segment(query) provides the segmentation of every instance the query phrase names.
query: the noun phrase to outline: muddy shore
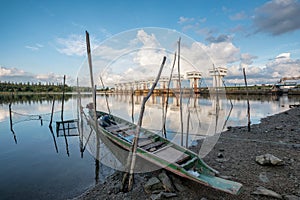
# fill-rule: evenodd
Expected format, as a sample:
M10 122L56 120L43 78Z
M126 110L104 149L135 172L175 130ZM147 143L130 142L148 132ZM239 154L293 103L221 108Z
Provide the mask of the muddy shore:
M176 189L174 196L167 199L200 199L204 200L219 199L229 200L256 199L262 200L267 199L275 199L277 198L263 195L254 194L258 187L263 187L279 194L282 199L300 199L300 106L281 113L268 117L262 119L260 124L251 125L251 130L249 133L247 127L229 127L229 130L222 133L217 143L209 154L203 159L206 163L220 172L223 177L243 184L243 189L239 195L232 195L186 180L174 175L167 173L173 182L181 187ZM157 171L150 174L139 174L135 176L135 182L134 189L128 193L124 193L120 191L122 173L118 172L111 176L102 184L97 185L75 199L81 200L96 199L164 199L155 194L145 192L144 185L151 177L159 175L160 171ZM261 165L256 162L256 156L267 154L271 154L279 158L283 161L283 166ZM198 152L202 142L199 140L198 145L190 148L192 151Z

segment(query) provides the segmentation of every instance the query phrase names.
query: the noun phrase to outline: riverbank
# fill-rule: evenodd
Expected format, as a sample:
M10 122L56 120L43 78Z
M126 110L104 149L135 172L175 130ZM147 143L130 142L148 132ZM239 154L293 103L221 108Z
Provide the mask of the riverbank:
M209 165L219 171L222 177L239 182L243 184L243 189L241 193L235 196L218 191L213 189L181 178L168 173L176 188L175 196L170 199L204 199L208 200L215 199L231 199L235 200L250 199L275 199L272 197L254 194L258 187L263 187L278 193L283 198L288 199L300 197L300 126L299 122L300 118L300 108L297 107L276 115L268 117L262 119L260 124L251 125L251 130L249 133L246 127L233 127L222 133L217 143L212 150L204 159ZM158 175L161 171L157 171L150 174L142 174L136 175L134 189L128 193L124 193L120 191L121 173L117 172L103 183L98 185L76 198L81 200L94 199L159 199L158 195L151 193L146 193L144 189L145 184L149 178ZM265 166L261 165L256 162L256 156L267 154L271 154L283 160L283 165L279 166ZM201 140L198 144L190 149L198 153L201 144Z

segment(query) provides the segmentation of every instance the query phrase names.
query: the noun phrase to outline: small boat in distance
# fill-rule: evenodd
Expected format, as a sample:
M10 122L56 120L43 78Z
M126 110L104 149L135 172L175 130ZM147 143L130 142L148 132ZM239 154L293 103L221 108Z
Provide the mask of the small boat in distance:
M204 185L232 194L237 194L241 191L242 184L229 180L223 179L217 176L219 172L210 167L195 153L181 146L177 145L166 139L146 129L141 128L138 142L137 155L141 158L182 177L186 178ZM97 133L106 138L116 145L127 151L131 150L137 127L135 124L113 115L100 111L96 111L97 119L97 128L93 127ZM93 120L94 111L89 108L90 116L90 120ZM94 125L96 123L90 123Z

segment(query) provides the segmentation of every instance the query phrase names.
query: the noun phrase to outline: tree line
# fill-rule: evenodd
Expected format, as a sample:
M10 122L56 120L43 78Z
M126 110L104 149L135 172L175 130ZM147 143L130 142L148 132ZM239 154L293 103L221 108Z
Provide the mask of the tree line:
M45 83L39 82L37 83L33 82L29 82L25 83L21 82L18 83L6 81L2 82L0 80L0 92L35 92L39 93L40 92L62 92L63 90L64 89L66 93L67 92L72 92L73 90L74 89L66 84L65 83L65 87L63 87L63 84L61 83Z

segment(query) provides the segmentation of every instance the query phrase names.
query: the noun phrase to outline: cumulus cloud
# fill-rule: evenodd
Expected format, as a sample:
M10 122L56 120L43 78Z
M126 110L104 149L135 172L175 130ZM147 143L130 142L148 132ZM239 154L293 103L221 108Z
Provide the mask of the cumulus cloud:
M210 36L206 38L206 42L207 41L210 43L217 43L231 41L232 38L230 36L223 34L219 35L218 37Z
M269 73L272 77L273 78L278 78L294 76L300 76L300 59L294 59L290 58L290 53L284 53L277 56L276 56L274 60L272 60L266 64L266 70L268 75Z
M63 76L52 73L44 74L36 74L30 73L20 69L16 68L12 68L0 66L0 79L1 81L20 82L40 82L45 83L49 82L54 83L61 82ZM68 81L72 81L71 76Z
M264 32L269 33L273 35L280 35L289 32L294 31L300 28L300 22L299 18L300 8L300 3L295 0L273 0L266 3L260 7L256 8L254 17L253 22L257 29L256 32Z
M102 77L106 86L114 86L115 83L132 81L151 78L156 76L157 72L162 60L163 56L167 56L167 62L164 70L163 75L169 75L171 64L173 60L173 52L170 52L170 49L177 50L176 44L178 37L173 37L170 39L164 34L159 35L153 32L146 30L137 30L132 33L124 33L128 38L124 39L124 35L120 35L120 38L116 37L113 38L93 51L93 62L95 77ZM222 35L214 38L210 38L211 43L205 44L200 42L192 41L189 43L183 38L181 45L181 73L197 70L201 72L204 78L210 78L209 71L215 64L215 67L228 67L228 75L225 77L229 84L239 83L243 84L243 74L242 69L246 68L247 77L249 84L270 83L274 82L280 77L299 73L300 65L300 60L291 59L290 53L283 53L261 66L252 65L258 56L247 53L241 53L240 49L232 43L230 36ZM83 78L83 74L86 78L85 81L89 84L89 77L87 65L79 73ZM166 37L172 45L165 49L165 42ZM101 85L99 79L95 78L97 85Z
M70 56L76 55L74 56L82 56L86 55L86 40L84 35L77 35L74 34L70 35L66 38L56 38L56 42L57 46L56 48L58 52ZM91 48L93 49L97 47L98 45L98 44L97 40L93 37L91 37Z
M247 76L247 80L249 84L260 84L264 83L267 84L271 84L276 82L280 79L284 77L300 77L300 59L293 59L290 57L290 53L283 53L278 55L273 59L269 60L264 66L256 66L250 65L251 62L241 60L241 63L238 65L233 65L228 67L228 75L226 78L227 82L231 84L243 84L243 74L242 69L245 68ZM244 53L244 57L247 61L249 57L251 61L253 59L256 57Z
M235 62L239 61L240 57L240 49L237 47L231 42L226 41L228 42L212 43L205 47L209 53L210 56L216 65L221 66L222 66Z
M189 30L192 30L199 34L207 35L215 30L212 29L209 29L202 27L202 23L203 25L207 20L207 18L200 18L196 19L194 18L182 17L183 16L179 17L178 24L180 24L182 26L182 30L185 32Z
M241 54L241 63L243 63L247 65L250 65L254 62L252 61L258 57L253 55L252 55L248 53L243 53L245 54Z

